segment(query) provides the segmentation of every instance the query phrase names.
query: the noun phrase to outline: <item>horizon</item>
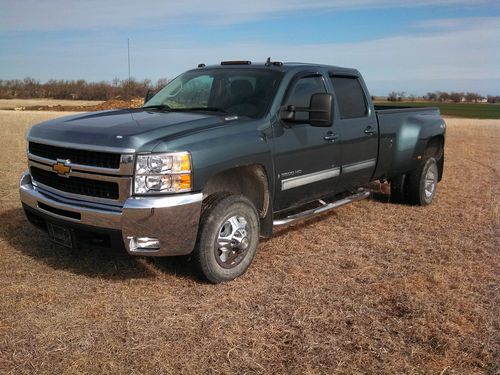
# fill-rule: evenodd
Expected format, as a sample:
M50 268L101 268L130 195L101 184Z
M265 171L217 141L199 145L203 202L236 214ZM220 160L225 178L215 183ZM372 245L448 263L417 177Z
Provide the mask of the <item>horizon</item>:
M74 2L55 0L44 2L3 0L0 18L0 79L20 79L31 77L42 82L52 79L98 81L128 78L127 39L130 39L131 76L140 81L147 79L155 81L163 77L170 79L200 63L210 65L225 60L249 60L263 63L268 56L277 61L300 61L356 68L361 72L372 95L385 96L392 91L401 91L419 96L435 91L476 92L482 95L500 95L500 59L497 51L500 41L500 5L488 1L446 0L425 0L415 4L394 1L355 0L331 2L323 0L314 0L304 4L298 1L270 0L257 0L250 4L234 4L226 0L209 3L187 0L180 6L168 6L172 2L155 0L140 4L113 0L102 3L98 1Z

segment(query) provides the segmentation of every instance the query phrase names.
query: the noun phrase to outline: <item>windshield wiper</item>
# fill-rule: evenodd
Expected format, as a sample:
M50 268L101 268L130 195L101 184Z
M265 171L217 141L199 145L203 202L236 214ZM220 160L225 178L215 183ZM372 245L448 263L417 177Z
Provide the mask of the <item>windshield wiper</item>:
M155 105L143 106L142 109L157 109L172 110L170 109L172 108L165 104L159 104Z
M176 111L206 111L215 112L228 113L223 109L215 107L189 107L187 108L176 108L171 110Z

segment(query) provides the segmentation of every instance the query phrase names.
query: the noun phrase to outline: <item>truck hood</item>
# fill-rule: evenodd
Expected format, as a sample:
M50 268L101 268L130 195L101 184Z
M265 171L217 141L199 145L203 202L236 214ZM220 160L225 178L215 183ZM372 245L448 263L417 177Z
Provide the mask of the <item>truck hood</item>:
M63 117L47 121L33 126L28 133L28 139L34 141L39 140L57 145L62 143L66 143L106 148L118 148L126 152L149 152L161 141L214 127L223 125L229 122L234 122L234 118L204 113L184 112L169 112L154 110L132 109L86 113Z

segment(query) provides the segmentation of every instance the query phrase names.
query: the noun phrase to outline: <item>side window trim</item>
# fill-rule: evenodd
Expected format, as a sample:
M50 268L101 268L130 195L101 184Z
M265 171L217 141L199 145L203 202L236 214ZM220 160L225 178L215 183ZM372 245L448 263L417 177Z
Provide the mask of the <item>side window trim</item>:
M367 98L367 93L364 87L361 82L360 78L358 75L341 72L336 73L335 71L329 71L328 75L332 85L334 94L336 99L339 115L339 120L347 120L365 118L369 118L371 114L371 110ZM361 90L365 109L364 115L355 117L343 117L338 100L339 94L338 96L333 78L335 77L342 78L355 79L359 86Z

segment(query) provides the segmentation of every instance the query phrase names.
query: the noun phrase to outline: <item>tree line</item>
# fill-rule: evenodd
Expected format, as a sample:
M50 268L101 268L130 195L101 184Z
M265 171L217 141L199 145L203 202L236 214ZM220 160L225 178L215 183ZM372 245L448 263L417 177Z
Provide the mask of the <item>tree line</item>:
M84 80L58 80L52 79L44 83L39 80L29 77L24 79L4 80L0 79L0 99L19 99L42 98L83 100L106 100L118 98L126 99L136 97L144 97L148 90L155 92L164 87L168 82L168 78L162 78L154 82L148 79L140 81L133 78L129 80L115 78L111 81L88 82ZM471 92L447 92L443 91L429 92L421 98L412 94L408 95L403 91L391 91L387 97L388 101L408 101L423 100L443 102L463 102L476 103L481 102L500 103L500 96L489 95L485 97L477 93Z
M408 95L404 92L399 92L393 91L388 94L387 99L389 101L413 101L420 99L431 101L442 102L453 102L457 103L461 102L474 103L500 103L500 96L496 96L488 95L486 97L474 92L449 92L441 91L429 92L425 95L421 97L418 97L412 94Z
M0 79L0 99L11 99L16 98L20 99L41 98L66 99L81 100L106 100L118 98L126 99L136 97L144 97L148 90L157 91L164 87L168 82L168 78L162 78L154 83L148 79L140 81L133 79L135 78L121 80L116 78L111 81L89 82L85 80L58 80L52 79L44 83L34 78L26 78L24 79L4 80Z

